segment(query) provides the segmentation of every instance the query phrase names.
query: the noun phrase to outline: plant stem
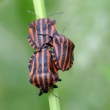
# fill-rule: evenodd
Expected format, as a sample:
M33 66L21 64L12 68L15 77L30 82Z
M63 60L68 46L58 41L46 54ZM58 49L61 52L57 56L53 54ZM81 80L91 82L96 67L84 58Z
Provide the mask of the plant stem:
M59 98L55 97L54 95L58 96L58 92L57 89L52 89L50 90L53 94L49 93L48 98L49 98L49 105L50 105L50 110L60 110ZM54 94L54 95L53 95Z
M36 19L39 17L40 18L45 18L46 17L46 13L45 8L44 0L33 0L34 7L35 11L36 16L37 14ZM38 17L37 18L37 16L38 16Z
M54 95L58 96L58 94L57 89L51 89L50 91L51 93L48 93L49 95L48 96L50 108L50 110L60 110L60 108L59 99L56 97ZM45 7L44 0L33 0L34 7L35 11L36 16L37 14L36 19L39 17L40 18L46 18L46 12ZM52 93L53 93L55 95L50 94Z

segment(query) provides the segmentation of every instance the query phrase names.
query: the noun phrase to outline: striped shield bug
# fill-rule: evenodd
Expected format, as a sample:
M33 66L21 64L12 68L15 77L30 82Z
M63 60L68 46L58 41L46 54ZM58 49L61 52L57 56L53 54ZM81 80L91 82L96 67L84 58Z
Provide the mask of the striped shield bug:
M28 28L29 27L28 41L29 43L32 47L33 48L37 50L37 49L41 48L44 43L46 43L51 44L52 42L52 38L49 36L52 36L57 33L56 29L55 28L56 22L57 21L53 20L46 18L44 18L36 20L29 24Z
M47 93L50 89L51 88L59 88L57 87L59 86L55 85L57 81L61 81L61 79L60 79L58 74L58 70L55 65L50 53L47 46L44 46L40 51L36 52L33 53L35 54L32 54L31 58L30 58L28 66L30 73L30 75L29 82L33 85L39 88L40 88L39 96L40 96L44 93Z
M53 38L53 47L51 53L54 61L57 68L58 69L62 70L63 71L69 70L69 67L70 69L72 65L74 60L74 48L75 46L72 41L65 37L66 36L60 35L55 35Z

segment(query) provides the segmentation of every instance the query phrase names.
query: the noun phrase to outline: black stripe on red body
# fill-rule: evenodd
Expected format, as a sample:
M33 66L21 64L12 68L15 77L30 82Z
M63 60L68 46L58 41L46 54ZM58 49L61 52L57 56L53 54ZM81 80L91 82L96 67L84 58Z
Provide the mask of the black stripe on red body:
M71 68L72 64L73 64L74 56L74 48L75 46L72 41L65 37L66 36L60 35L54 35L53 39L53 43L52 56L54 61L57 68L63 71L65 71Z
M33 53L29 61L28 68L29 66L30 76L30 80L29 78L30 83L39 88L40 88L41 93L47 93L52 86L56 84L57 81L59 81L58 71L55 65L53 60L52 60L50 52L45 48L41 49L41 51Z
M37 50L38 49L41 47L42 47L43 44L46 43L52 44L52 41L51 36L52 36L57 33L56 28L55 30L56 25L55 27L56 23L56 22L57 21L53 20L47 18L44 18L36 20L31 23L30 23L28 27L29 27L29 31L28 40L29 43L32 47L33 48Z

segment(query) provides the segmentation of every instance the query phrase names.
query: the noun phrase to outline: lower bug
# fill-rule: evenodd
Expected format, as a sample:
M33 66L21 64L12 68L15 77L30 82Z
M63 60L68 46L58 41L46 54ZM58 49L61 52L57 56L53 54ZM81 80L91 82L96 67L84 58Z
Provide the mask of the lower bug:
M30 76L29 80L31 84L32 84L40 89L39 95L40 97L43 93L47 93L50 89L51 88L59 88L57 87L59 86L55 85L57 81L61 81L61 80L58 75L58 71L55 65L53 59L52 61L51 55L47 47L42 48L39 52L34 52L34 55L33 53L29 61L28 67L30 72Z

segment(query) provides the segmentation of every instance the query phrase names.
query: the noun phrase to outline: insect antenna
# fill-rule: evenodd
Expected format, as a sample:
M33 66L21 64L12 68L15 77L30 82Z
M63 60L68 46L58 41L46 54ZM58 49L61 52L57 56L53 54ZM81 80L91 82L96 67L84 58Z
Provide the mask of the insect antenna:
M32 12L28 10L27 11L27 12L32 14L38 17L39 19L40 17L33 12Z
M63 99L59 97L54 94L49 90L50 93L59 99L61 100Z
M64 30L65 30L67 26L65 26L62 31L62 36L64 32Z
M29 10L27 10L27 12L32 14L38 17L39 19L40 17L33 12L32 12ZM52 14L48 16L46 17L48 17L52 16L56 14L63 14L65 12L59 12L57 13Z
M57 13L52 14L48 16L46 17L48 17L52 16L56 14L63 14L65 12L59 12Z

